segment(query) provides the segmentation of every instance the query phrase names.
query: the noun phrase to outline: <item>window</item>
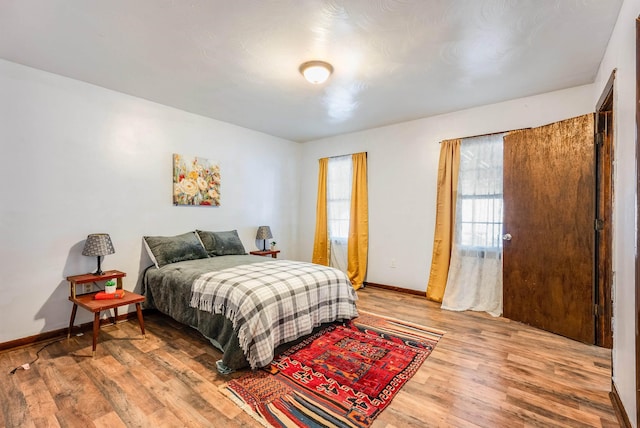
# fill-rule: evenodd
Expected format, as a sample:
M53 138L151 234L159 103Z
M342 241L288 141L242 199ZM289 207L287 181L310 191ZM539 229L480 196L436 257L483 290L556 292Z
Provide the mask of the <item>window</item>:
M312 261L319 264L332 266L348 274L353 286L356 290L363 285L366 272L368 249L368 221L367 156L366 151L345 156L319 159L319 181L317 207L318 213Z
M460 165L458 183L458 195L456 211L456 242L462 249L471 250L493 250L501 251L502 245L503 199L503 134L485 136L469 138L462 141L460 148Z
M327 177L327 211L328 231L329 237L332 242L337 241L346 245L349 232L351 197L352 175L352 155L329 158Z

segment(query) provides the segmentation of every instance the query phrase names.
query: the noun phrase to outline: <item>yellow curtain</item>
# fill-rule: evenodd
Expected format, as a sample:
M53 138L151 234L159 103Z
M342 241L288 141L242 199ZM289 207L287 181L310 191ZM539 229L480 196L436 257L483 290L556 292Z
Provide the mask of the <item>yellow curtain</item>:
M348 241L348 263L347 274L352 283L353 287L357 290L362 287L367 269L368 247L368 198L367 175L367 153L352 154L353 170L353 174L350 216L350 223Z
M327 180L328 158L319 159L319 167L318 188L316 214L316 225L312 261L314 263L329 266L329 261L328 225L327 222L327 206L326 202L327 194Z
M441 302L445 291L449 267L454 234L455 212L456 206L458 175L460 159L460 139L441 141L441 146L438 173L436 220L431 268L426 293L426 297L430 300Z

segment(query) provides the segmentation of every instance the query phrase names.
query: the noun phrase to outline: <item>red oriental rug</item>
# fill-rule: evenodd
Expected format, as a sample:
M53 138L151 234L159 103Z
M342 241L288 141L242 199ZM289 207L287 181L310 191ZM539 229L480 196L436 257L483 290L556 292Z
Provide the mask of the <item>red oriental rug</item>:
M275 358L269 367L228 382L220 387L221 391L265 426L285 427L294 426L315 427L368 427L393 398L403 385L414 375L442 337L443 332L398 320L361 312L359 317L346 323L331 325L288 349Z

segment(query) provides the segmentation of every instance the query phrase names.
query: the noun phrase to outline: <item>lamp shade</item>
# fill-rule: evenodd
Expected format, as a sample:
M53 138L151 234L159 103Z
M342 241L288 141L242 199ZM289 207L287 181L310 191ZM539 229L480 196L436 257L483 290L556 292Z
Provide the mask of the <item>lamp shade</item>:
M273 237L269 226L260 226L257 231L256 239L263 240L274 238Z
M105 233L97 233L88 235L81 255L90 256L102 256L116 253L109 235Z

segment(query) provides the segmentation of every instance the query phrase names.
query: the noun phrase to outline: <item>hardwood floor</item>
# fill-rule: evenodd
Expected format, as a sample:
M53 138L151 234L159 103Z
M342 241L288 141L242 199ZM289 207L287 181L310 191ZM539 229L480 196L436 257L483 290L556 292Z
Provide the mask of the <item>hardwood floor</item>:
M580 343L504 319L478 313L445 311L423 297L369 287L359 291L359 309L406 320L446 331L445 335L418 372L401 390L390 405L375 421L374 427L618 427L608 395L610 387L610 351ZM34 359L43 343L0 353L0 426L13 427L256 427L261 426L217 390L228 378L240 376L242 372L227 376L218 375L214 363L221 356L199 333L160 314L145 315L146 339L142 339L137 322L133 320L102 328L95 358L91 358L91 334L61 340L45 348L30 369L8 374L12 369Z

